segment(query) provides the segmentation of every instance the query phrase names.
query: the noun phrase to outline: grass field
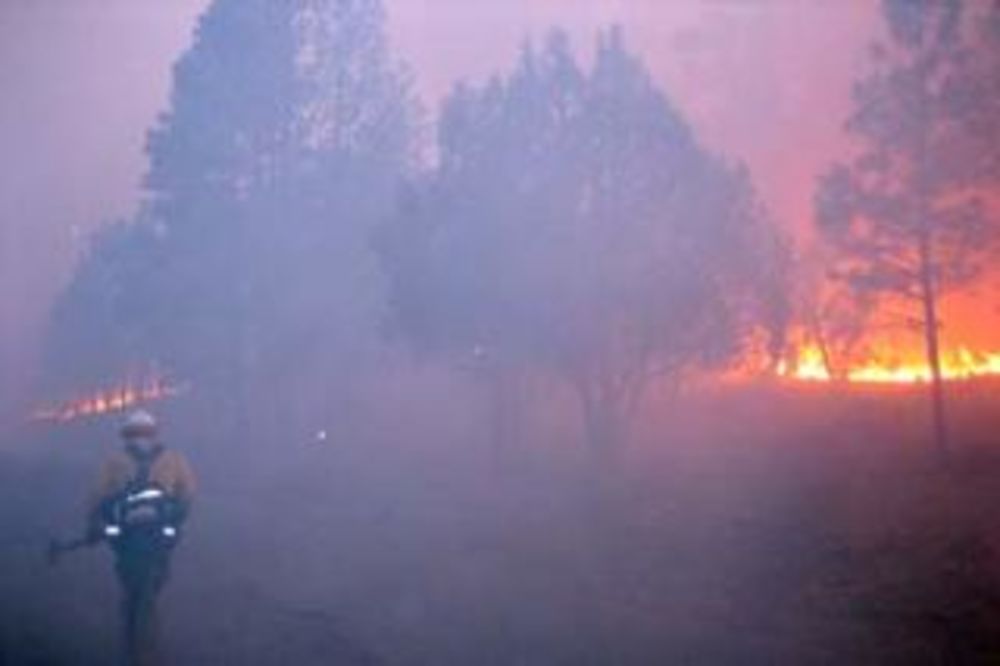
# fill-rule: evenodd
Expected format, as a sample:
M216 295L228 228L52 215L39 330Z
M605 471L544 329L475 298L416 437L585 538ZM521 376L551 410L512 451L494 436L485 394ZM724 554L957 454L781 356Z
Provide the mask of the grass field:
M196 461L203 479L200 501L164 599L164 638L172 664L630 665L635 664L1000 664L1000 386L986 381L949 387L955 455L945 467L926 440L925 397L917 390L747 385L701 392L653 407L628 448L597 463L579 443L567 408L533 395L517 442L500 456L490 447L481 404L467 386L443 381L417 392L403 385L384 395L347 434L331 427L329 440L300 437L221 443L184 404L174 408L174 438ZM0 572L0 664L110 664L116 648L116 593L108 553L91 551L50 570L40 554L48 535L74 531L81 499L102 450L114 445L112 422L98 422L54 430L26 430L4 455L0 469Z

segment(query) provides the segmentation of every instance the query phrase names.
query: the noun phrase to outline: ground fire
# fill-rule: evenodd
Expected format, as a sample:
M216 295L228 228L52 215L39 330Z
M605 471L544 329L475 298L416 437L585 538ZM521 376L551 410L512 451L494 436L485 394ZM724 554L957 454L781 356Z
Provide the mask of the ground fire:
M931 370L926 362L904 359L894 359L891 353L873 354L869 359L854 363L844 371L842 379L850 383L865 384L916 384L930 382ZM942 378L948 381L966 380L987 377L1000 377L1000 352L975 352L965 348L958 348L941 354ZM808 382L829 382L835 379L825 362L820 347L813 345L805 345L798 351L796 363L781 362L777 370L779 376L790 380Z
M64 423L76 420L125 410L136 405L163 400L178 395L182 388L157 373L140 379L128 379L109 388L99 389L81 397L39 407L31 414L31 420L38 422Z
M838 380L853 384L912 385L931 381L931 372L926 362L893 359L892 354L875 354L868 359L853 363L839 378L834 376L824 362L822 351L818 346L805 344L798 349L794 362L783 360L774 371L780 378L792 382L815 383L829 383ZM182 387L156 374L140 380L127 380L112 387L95 391L82 397L38 407L31 415L32 422L63 423L125 410L136 405L168 399L182 393ZM975 352L963 347L942 354L942 376L947 381L958 381L989 377L1000 377L1000 352Z

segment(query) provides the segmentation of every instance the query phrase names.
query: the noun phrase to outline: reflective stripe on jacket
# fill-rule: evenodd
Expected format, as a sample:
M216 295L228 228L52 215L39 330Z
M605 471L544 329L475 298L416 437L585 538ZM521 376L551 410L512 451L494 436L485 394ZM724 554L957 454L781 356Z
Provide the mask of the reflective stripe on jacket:
M150 482L184 505L189 506L193 500L196 488L196 479L189 463L181 453L167 448L153 462L149 472ZM119 451L109 457L103 464L100 471L97 484L92 492L87 508L89 516L93 516L100 508L103 502L120 494L138 475L138 466L133 457L126 452Z

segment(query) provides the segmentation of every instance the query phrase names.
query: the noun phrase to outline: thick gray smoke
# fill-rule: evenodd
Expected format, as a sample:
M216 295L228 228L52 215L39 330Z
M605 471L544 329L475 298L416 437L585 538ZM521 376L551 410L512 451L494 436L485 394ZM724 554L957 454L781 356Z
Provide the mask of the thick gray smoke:
M688 114L691 104L661 82L627 30L608 24L581 44L560 28L526 41L482 80L454 82L438 105L426 102L394 44L381 0L213 0L172 72L169 105L148 132L141 201L134 214L99 226L46 321L32 398L72 406L83 393L150 376L176 392L146 405L160 417L164 442L189 456L200 477L200 490L163 599L163 641L171 664L588 664L913 663L938 650L963 664L996 620L972 583L995 589L978 513L944 522L956 531L937 539L936 500L952 509L969 499L926 469L921 395L826 389L780 383L813 280L840 286L855 329L867 326L859 312L881 296L812 266L808 280L790 235L758 190L758 176ZM117 450L118 391L55 418L14 428L0 470L0 579L0 664L109 663L116 650L116 594L106 551L94 548L47 569L39 549L49 536L75 534L83 520L82 502L100 459ZM860 209L869 223L887 213L863 186L894 143L873 129L866 159L836 168L819 186L823 232L840 233L837 258L856 270L867 257L850 228ZM954 441L976 443L993 427L985 388L955 420ZM980 167L960 173L978 186L994 177L995 156L957 129L950 137ZM954 91L987 98L983 67L955 67ZM951 219L988 248L985 209ZM811 314L836 352L840 329L817 307ZM913 40L913 15L889 12L886 18ZM992 127L993 116L974 105L967 126ZM886 489L885 503L870 516L858 507Z

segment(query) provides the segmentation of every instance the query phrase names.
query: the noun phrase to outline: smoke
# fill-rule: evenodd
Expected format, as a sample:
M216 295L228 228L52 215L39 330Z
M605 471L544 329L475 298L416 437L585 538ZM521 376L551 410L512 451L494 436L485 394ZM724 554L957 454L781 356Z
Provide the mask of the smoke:
M4 10L3 83L25 105L3 111L3 132L25 156L2 155L3 278L3 364L15 367L0 395L22 398L31 379L46 390L43 418L19 424L0 460L0 648L1 663L110 662L116 647L115 586L107 551L94 548L56 570L42 569L39 546L49 537L77 533L83 499L101 461L118 449L117 418L133 404L156 410L166 444L190 458L202 483L163 603L165 641L176 664L420 664L911 663L914 650L954 649L954 631L976 631L970 647L994 637L973 592L939 603L934 581L986 576L990 552L959 529L981 537L992 486L979 479L980 505L927 470L923 397L907 385L886 391L778 381L794 336L798 280L789 237L806 244L815 174L847 148L839 126L851 107L849 90L876 27L871 4L588 2L389 2L386 24L378 0L215 0L191 33L200 4L93 2L9 4ZM997 464L986 445L997 426L993 385L969 382L953 429L978 470ZM807 349L804 376L818 375L815 349ZM164 373L130 382L130 369L148 367Z
M752 7L737 3L568 2L556 0L497 4L402 1L389 3L391 38L399 55L411 64L419 89L432 111L457 78L480 80L515 55L526 35L541 36L551 25L565 26L585 53L597 27L621 22L661 82L670 89L709 142L750 163L767 201L797 233L807 233L811 177L842 145L838 124L847 105L850 80L877 25L870 5L785 3ZM2 340L3 394L5 404L20 396L33 373L42 324L55 293L65 284L93 228L132 213L146 162L142 153L145 133L166 105L170 66L189 42L195 17L205 7L202 0L166 3L117 1L97 2L4 2L0 81L14 103L3 107L0 125L5 151L0 199Z

